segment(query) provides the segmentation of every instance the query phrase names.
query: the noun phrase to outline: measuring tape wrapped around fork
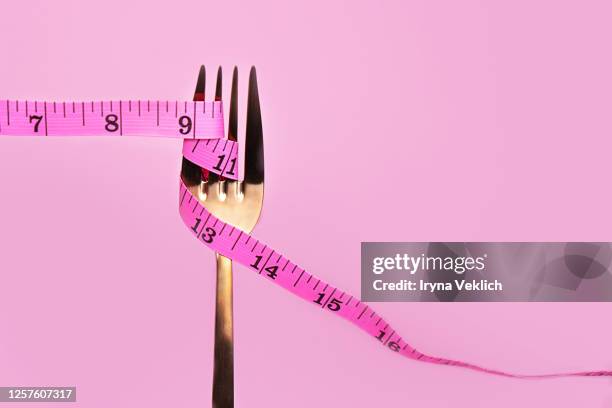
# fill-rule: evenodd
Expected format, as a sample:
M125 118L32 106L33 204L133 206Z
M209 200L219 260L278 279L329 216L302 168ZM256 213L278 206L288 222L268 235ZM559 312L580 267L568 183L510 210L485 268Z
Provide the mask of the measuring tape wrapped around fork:
M137 100L94 102L48 102L0 100L0 136L141 136L183 138L183 157L202 168L232 180L239 180L238 167L238 143L224 138L223 104L219 101L207 102L141 101ZM266 280L282 287L316 307L345 319L366 333L382 346L392 352L418 361L462 367L490 374L519 378L546 378L576 376L612 376L612 371L589 371L553 374L523 375L485 368L470 363L427 355L420 352L412 346L369 306L353 296L321 280L256 238L220 220L207 211L181 180L179 190L179 212L185 224L197 240L213 250L243 265Z

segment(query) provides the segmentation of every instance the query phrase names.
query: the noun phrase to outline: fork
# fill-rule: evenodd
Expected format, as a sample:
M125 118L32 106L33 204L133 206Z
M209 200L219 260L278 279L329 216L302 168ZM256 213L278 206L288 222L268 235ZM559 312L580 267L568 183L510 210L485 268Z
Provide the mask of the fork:
M245 153L245 167L244 178L242 182L225 179L196 165L183 157L181 177L190 191L210 213L221 220L247 233L251 232L257 223L263 203L264 181L264 161L262 125L255 67L251 67L249 77L247 109ZM215 333L212 402L214 408L234 408L233 326L232 281L232 260L216 253L217 278L216 285ZM234 66L232 81L227 139L237 142L238 70ZM201 66L194 97L195 101L205 101L206 70ZM216 101L222 100L222 68L218 67L215 96Z

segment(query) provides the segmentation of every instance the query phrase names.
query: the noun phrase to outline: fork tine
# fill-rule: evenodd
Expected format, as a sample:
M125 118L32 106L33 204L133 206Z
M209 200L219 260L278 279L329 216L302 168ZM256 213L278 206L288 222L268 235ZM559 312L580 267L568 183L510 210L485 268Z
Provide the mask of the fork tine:
M245 173L244 182L249 183L258 184L264 182L264 161L263 136L260 105L259 100L256 73L254 65L250 70L247 109L245 156Z
M188 186L196 185L200 184L203 176L201 168L183 157L182 164L181 174L184 181ZM194 94L194 101L205 101L205 96L206 71L204 65L201 65Z
M201 65L199 73L195 91L194 96L194 101L204 101L205 99L206 76L206 70L204 65Z
M238 103L238 99L237 95L238 91L238 71L236 66L234 66L232 77L231 91L229 113L227 139L233 141L237 141ZM231 198L236 197L238 192L239 187L237 181L226 180L224 191Z
M215 101L221 101L222 99L222 67L220 66L219 65L217 73L216 86L215 97Z
M216 189L212 191L208 190L210 188L210 184L218 182L221 178L216 173L209 171L205 169L202 169L202 175L203 179L207 180L208 184L207 189L207 193L216 193ZM215 92L215 101L222 101L222 69L220 65L217 72Z
M238 70L236 66L234 66L232 78L231 91L228 126L228 139L233 141L237 141L238 103L238 99L237 95L238 89Z

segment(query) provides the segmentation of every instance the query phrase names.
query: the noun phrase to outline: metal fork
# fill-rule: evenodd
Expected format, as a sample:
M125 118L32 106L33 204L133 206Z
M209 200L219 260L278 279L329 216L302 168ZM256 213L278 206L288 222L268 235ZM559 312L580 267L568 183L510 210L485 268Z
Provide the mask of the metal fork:
M251 232L258 221L263 203L264 181L264 161L262 125L255 66L250 69L248 93L245 152L245 167L244 178L242 182L227 180L194 164L183 158L181 177L190 191L210 213L221 220L247 233ZM213 385L212 402L214 408L234 408L233 347L232 263L229 258L216 254L217 275ZM232 78L232 83L228 127L228 139L237 141L237 99L238 69L234 67ZM205 101L205 86L206 78L205 67L201 66L194 97L196 101ZM217 75L215 100L222 100L222 71L220 66Z

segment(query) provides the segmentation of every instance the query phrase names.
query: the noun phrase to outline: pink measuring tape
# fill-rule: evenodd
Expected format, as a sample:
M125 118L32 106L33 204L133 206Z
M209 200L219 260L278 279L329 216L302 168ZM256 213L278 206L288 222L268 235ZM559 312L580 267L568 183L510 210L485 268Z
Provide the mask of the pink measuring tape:
M0 101L0 136L145 136L178 138L183 139L183 156L203 168L233 180L238 180L238 143L224 139L223 107L221 102L118 101L112 102L34 102ZM344 318L371 336L383 346L393 352L415 360L437 364L463 367L486 373L517 378L547 378L577 376L612 376L612 371L590 371L554 374L532 375L520 375L485 368L461 361L429 356L418 351L410 345L376 312L353 296L319 279L254 237L218 219L206 210L181 181L179 189L179 212L185 224L198 240L213 250L243 265L268 280L286 289L317 307Z

